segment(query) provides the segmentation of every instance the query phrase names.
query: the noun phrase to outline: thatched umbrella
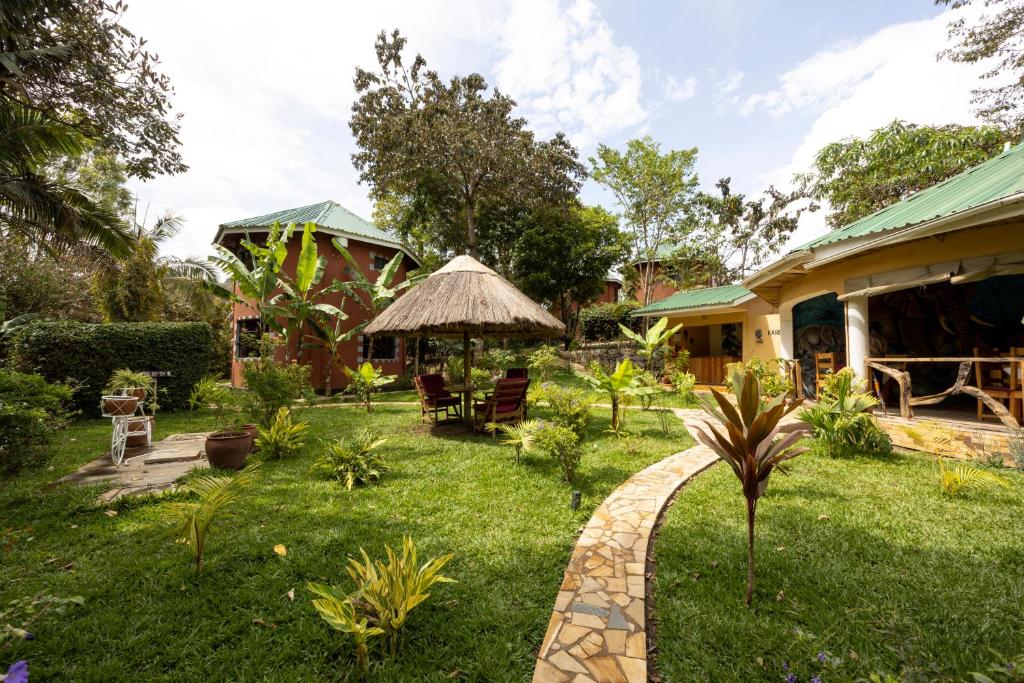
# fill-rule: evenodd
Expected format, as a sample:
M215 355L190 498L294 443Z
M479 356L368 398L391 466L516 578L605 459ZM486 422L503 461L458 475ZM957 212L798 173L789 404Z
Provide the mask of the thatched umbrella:
M496 273L467 254L455 258L398 299L378 316L363 332L368 335L383 334L399 336L416 335L462 337L464 344L464 379L467 389L471 385L470 338L486 336L552 336L565 334L564 324ZM463 419L469 421L470 393L466 392L463 401Z

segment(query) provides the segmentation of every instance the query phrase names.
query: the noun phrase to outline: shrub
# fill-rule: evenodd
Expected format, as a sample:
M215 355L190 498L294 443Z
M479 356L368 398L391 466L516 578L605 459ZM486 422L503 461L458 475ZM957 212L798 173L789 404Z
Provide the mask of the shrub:
M828 378L821 391L818 403L799 414L799 419L811 426L815 439L815 449L834 457L849 457L859 454L883 456L892 454L892 444L890 438L876 423L868 411L878 403L876 398L864 392L864 383L856 381L852 369L846 368Z
M532 451L535 434L542 428L543 424L540 420L532 419L516 424L498 424L497 428L503 435L502 444L512 446L515 452L516 463L520 461L521 453Z
M357 485L370 485L378 481L389 468L383 456L376 450L387 441L374 431L363 429L347 440L337 440L328 444L324 453L313 466L314 472L342 482L349 491Z
M430 559L422 565L418 564L415 544L407 535L403 540L401 555L385 545L387 561L371 560L365 551L360 547L361 560L349 556L347 572L355 584L355 590L348 594L336 587L309 583L308 588L321 598L312 602L323 619L335 629L353 634L357 643L357 661L364 671L368 663L367 641L370 636L383 635L387 641L392 655L397 651L399 633L406 622L411 611L430 597L429 589L437 583L449 583L455 581L441 574L441 570L453 558L452 554Z
M570 484L574 482L576 474L582 459L583 452L579 437L575 432L568 428L557 424L547 424L534 435L533 441L538 450L558 460L562 470L563 480Z
M244 361L242 374L248 392L245 397L247 409L254 421L264 426L268 426L282 408L290 407L296 399L311 392L310 366L276 360L276 343L268 336L264 336L260 342L260 349L257 357Z
M696 376L687 372L676 372L671 377L671 382L676 393L688 403L692 403L696 402L696 396L694 392L694 387L696 383Z
M528 367L534 370L538 376L539 382L547 382L555 372L563 368L565 364L558 353L556 347L548 345L540 345L528 358Z
M363 404L368 412L372 412L372 394L379 391L385 386L391 383L396 379L396 375L384 375L380 367L374 368L370 362L365 362L355 369L344 367L343 371L350 381L345 390L354 394Z
M489 348L482 356L479 360L479 367L488 371L493 375L502 375L508 368L517 367L521 361L520 356L514 351L501 348Z
M570 429L579 436L583 435L591 419L591 407L593 402L585 391L575 388L566 388L551 383L543 385L540 389L539 399L547 401L552 413L552 420L555 424Z
M309 428L309 424L305 422L293 423L290 409L282 407L278 412L273 423L266 429L261 427L254 445L266 456L280 459L298 452L305 446L304 438Z
M24 372L36 372L51 382L74 381L74 408L87 416L97 416L101 413L98 399L115 369L128 367L140 371L170 371L170 376L158 378L159 403L166 410L186 409L191 389L202 376L209 372L211 360L214 356L212 331L207 323L127 323L93 324L70 321L36 323L19 330L10 341L10 354L14 369Z
M642 326L642 319L633 316L633 312L641 307L640 303L635 301L609 303L585 308L580 311L580 328L584 339L588 341L605 341L617 339L621 333L619 326L621 324L634 331L639 331Z
M1009 436L1009 448L1011 457L1017 470L1024 471L1024 430L1019 430Z
M726 366L727 374L722 382L728 386L734 383L733 377L738 374L743 375L751 371L756 378L761 389L761 394L766 397L772 398L790 393L794 390L792 382L781 374L778 359L767 361L753 358L743 363L731 363Z
M643 410L649 410L656 397L663 391L661 384L654 374L646 370L643 370L636 373L633 382L632 394L639 398Z
M666 347L664 372L668 377L672 377L676 374L681 373L687 373L690 360L690 352L685 349L680 349L676 350L671 347Z
M48 448L54 434L65 425L67 414L65 407L72 401L73 389L65 384L47 382L40 376L7 371L0 368L0 468L8 472L14 472L29 464L41 464L48 455Z
M238 392L234 391L225 381L214 375L206 375L193 388L189 397L189 410L204 410L209 412L213 415L217 433L236 432L241 430L240 403ZM252 398L246 395L245 399L248 401Z
M943 458L939 457L937 461L937 479L944 494L951 496L957 496L969 490L988 488L996 486L1008 488L1010 483L1003 477L993 472L974 467L964 462L958 462L951 467L947 467Z

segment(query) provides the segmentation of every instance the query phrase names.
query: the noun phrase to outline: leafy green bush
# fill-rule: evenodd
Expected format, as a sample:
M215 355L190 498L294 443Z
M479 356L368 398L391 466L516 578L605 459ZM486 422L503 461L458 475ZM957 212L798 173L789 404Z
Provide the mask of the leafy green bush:
M290 409L283 406L278 412L273 423L266 429L261 427L254 444L261 454L278 459L295 454L305 447L304 438L310 426L307 422L293 422Z
M65 408L72 400L73 389L66 384L48 383L41 376L18 373L0 369L0 468L8 472L14 472L27 465L39 465L45 460L52 437L65 425L67 414Z
M372 394L395 381L396 375L385 375L380 367L374 368L370 362L366 362L354 369L344 367L343 371L349 379L349 384L345 390L357 396L368 412L372 412Z
M361 560L349 556L347 572L355 584L355 590L347 594L339 588L315 583L308 583L309 590L321 598L312 602L322 618L334 629L352 634L357 642L357 664L364 672L369 664L367 644L370 637L384 635L393 656L397 650L399 633L412 610L430 597L429 589L437 583L450 583L455 581L441 574L441 570L453 558L452 554L430 559L422 565L418 563L415 545L410 537L405 536L400 556L390 546L385 546L387 561L371 560L365 551L360 547Z
M536 372L537 378L540 382L547 382L556 371L565 367L565 363L560 356L556 347L548 345L540 345L528 358L528 367Z
M745 375L748 371L753 373L758 382L762 395L769 398L773 398L793 391L793 386L791 381L781 373L778 360L765 361L757 358L752 358L745 362L731 363L726 366L727 372L723 382L728 386L734 384L733 375Z
M666 347L665 354L664 372L668 377L672 377L677 374L687 372L690 360L690 352L685 349L680 349L676 350L671 347Z
M373 430L364 429L358 432L351 439L334 441L328 444L324 453L313 466L314 473L341 481L349 491L356 485L369 485L378 481L389 468L383 456L376 450L388 441Z
M514 351L501 348L489 348L482 356L479 360L479 367L490 372L493 375L502 375L508 368L516 367L520 364L522 360L519 354Z
M547 401L552 413L552 421L557 425L568 428L579 436L584 433L591 419L591 409L593 402L585 391L577 388L564 388L553 383L541 384L535 395L535 399Z
M607 341L619 338L621 333L619 326L621 324L634 331L639 331L642 326L642 320L632 314L642 306L636 300L616 303L607 303L582 309L579 314L581 331L584 339L588 341Z
M576 474L582 459L583 452L579 437L572 429L553 423L547 424L535 433L533 437L533 444L540 451L558 460L562 470L563 480L570 484L574 482Z
M74 409L87 416L98 416L100 412L99 399L113 372L118 369L128 367L138 371L170 371L170 376L158 378L159 403L164 410L178 410L187 408L189 395L196 382L209 371L214 352L212 331L207 323L125 323L97 324L62 321L35 323L21 328L10 340L9 350L13 369L23 372L36 372L51 382L74 381Z
M276 346L269 336L264 336L260 343L260 351L257 357L244 361L242 374L247 390L245 400L248 412L259 425L268 426L282 407L289 407L300 397L311 394L310 365L276 361Z
M892 444L890 438L876 423L868 411L878 403L877 399L864 391L864 383L856 381L852 369L846 368L830 377L823 386L817 404L800 412L799 419L811 426L815 439L815 450L834 457L848 457L860 454L876 456L884 456L892 453Z
M696 397L694 391L694 387L696 383L696 376L687 372L677 372L671 376L671 382L676 393L688 403L696 403Z

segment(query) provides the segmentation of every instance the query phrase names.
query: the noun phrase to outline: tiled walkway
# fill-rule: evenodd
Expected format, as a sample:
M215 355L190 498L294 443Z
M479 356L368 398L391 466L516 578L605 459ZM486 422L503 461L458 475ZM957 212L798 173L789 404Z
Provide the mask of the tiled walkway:
M634 475L610 495L595 512L579 538L566 571L539 655L533 679L534 683L647 683L645 611L645 566L650 534L661 511L676 490L692 477L716 462L717 458L706 446L699 445L668 457ZM691 433L693 424L702 424L705 416L701 410L674 409L675 414L682 419Z

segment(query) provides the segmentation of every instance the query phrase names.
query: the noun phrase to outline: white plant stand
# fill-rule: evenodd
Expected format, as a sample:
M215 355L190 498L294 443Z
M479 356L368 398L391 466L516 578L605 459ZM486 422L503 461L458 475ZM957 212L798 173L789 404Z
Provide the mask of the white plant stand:
M129 435L145 434L147 448L152 444L152 438L151 419L145 414L144 401L138 401L135 414L129 415L119 415L103 413L103 417L108 417L112 419L112 431L110 455L114 465L122 465L125 461L125 452ZM132 425L143 424L143 430L133 430ZM125 391L119 395L128 395Z

